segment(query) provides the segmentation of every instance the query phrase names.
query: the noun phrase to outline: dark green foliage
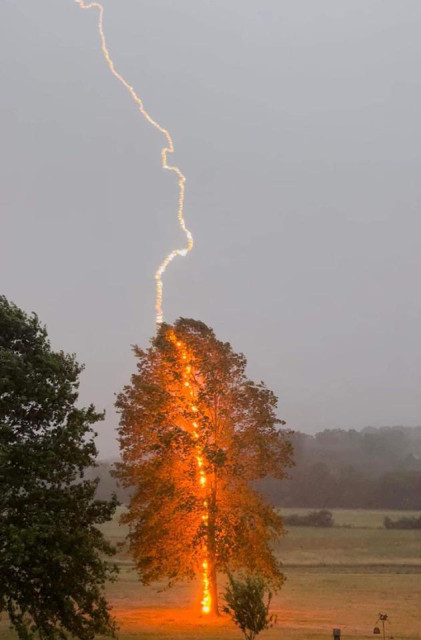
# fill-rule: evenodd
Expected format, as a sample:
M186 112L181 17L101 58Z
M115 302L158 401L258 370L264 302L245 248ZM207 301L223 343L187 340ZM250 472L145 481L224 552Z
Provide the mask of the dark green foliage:
M117 502L95 500L96 481L83 480L84 469L95 464L96 451L92 426L104 417L92 406L82 409L75 406L78 396L78 378L82 369L73 356L51 350L46 331L35 315L29 316L0 296L0 610L7 613L20 638L31 638L37 635L43 639L65 638L69 635L89 640L97 633L112 633L114 628L103 592L105 581L115 576L115 567L103 560L103 556L112 556L113 550L96 527L111 518Z
M228 613L234 622L242 631L246 640L253 640L260 632L269 628L274 624L276 620L274 616L269 614L272 593L267 588L264 580L261 576L255 575L247 575L242 579L236 579L229 573L229 583L225 591L224 597L227 605L224 609L224 612ZM265 603L265 596L267 592L267 598Z
M319 511L314 511L305 515L293 514L283 517L283 520L286 525L295 526L300 526L317 527L326 528L334 526L333 514L327 510L321 510Z
M395 520L393 520L388 517L384 517L384 527L387 529L399 529L403 530L408 529L414 529L421 530L421 516L419 517L405 517Z

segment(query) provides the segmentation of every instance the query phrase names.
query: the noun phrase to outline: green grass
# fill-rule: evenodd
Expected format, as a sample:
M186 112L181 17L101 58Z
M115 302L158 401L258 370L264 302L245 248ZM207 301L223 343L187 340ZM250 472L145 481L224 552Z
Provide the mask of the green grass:
M384 516L400 517L403 513L371 511L333 510L335 521L340 526L329 529L289 527L289 533L277 544L276 551L283 563L287 581L280 593L274 597L273 607L278 616L278 625L261 636L267 640L319 640L332 638L332 627L341 627L343 638L372 638L373 627L379 612L388 612L391 621L386 634L396 639L421 640L421 531L402 531L381 529ZM108 594L121 628L120 634L121 640L229 640L242 637L226 617L211 623L197 615L195 607L200 596L199 584L184 584L167 591L158 591L164 584L146 588L140 585L126 549L122 547L116 557L122 571L118 582L108 587ZM114 543L123 541L126 531L115 520L104 527L104 532ZM11 640L14 636L9 631L4 621L0 625L0 640ZM302 512L307 510L289 509L283 513Z
M421 531L409 531L374 529L345 529L339 528L325 529L305 527L289 527L289 534L283 537L277 546L277 553L286 567L290 565L299 566L306 565L363 569L369 567L390 566L392 569L407 566L421 571Z

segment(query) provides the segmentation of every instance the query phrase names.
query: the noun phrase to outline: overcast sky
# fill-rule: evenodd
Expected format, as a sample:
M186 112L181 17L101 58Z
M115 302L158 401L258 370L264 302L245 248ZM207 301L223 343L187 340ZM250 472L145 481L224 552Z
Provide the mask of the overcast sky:
M105 0L105 31L116 66L136 89L151 114L173 134L177 162L187 176L186 218L197 242L192 253L172 264L165 279L164 314L169 322L180 316L201 319L248 357L250 377L264 380L279 397L279 414L292 428L311 432L322 429L421 423L421 250L421 2L411 0ZM185 242L176 222L177 185L174 177L160 169L161 136L143 120L123 88L111 77L99 49L95 11L84 12L71 0L0 0L1 103L0 136L0 259L1 291L27 311L35 310L48 327L53 346L74 352L85 365L80 398L109 412L98 439L102 457L116 454L114 395L127 382L135 366L130 344L146 346L154 331L154 271L168 250Z

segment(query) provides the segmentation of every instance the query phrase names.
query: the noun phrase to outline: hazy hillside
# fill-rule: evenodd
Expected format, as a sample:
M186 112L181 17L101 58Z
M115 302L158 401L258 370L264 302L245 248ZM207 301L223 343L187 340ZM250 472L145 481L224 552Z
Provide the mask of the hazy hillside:
M298 433L294 434L295 461L296 465L290 472L290 478L283 482L267 479L262 484L262 488L275 504L282 506L363 508L421 509L421 428L389 427L378 429L368 427L360 431L326 430L313 436Z
M281 482L268 478L260 483L259 487L274 504L287 507L346 508L421 509L421 427L386 427L378 429L367 427L361 431L327 430L312 436L298 432L294 433L295 466L290 472L288 479ZM104 461L95 469L91 470L91 474L100 478L98 497L107 497L115 490L121 503L127 501L127 491L120 489L110 474L113 461Z

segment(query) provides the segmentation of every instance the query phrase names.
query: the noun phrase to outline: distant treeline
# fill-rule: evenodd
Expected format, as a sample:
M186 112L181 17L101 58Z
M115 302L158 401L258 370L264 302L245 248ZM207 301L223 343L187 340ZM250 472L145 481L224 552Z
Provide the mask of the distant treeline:
M336 508L397 509L421 510L421 428L389 427L377 429L368 427L361 431L327 430L312 436L297 432L293 436L295 467L290 470L288 479L280 481L268 478L259 483L259 489L277 506L321 509ZM99 497L108 497L112 491L117 491L118 498L123 503L127 502L128 492L118 488L110 473L112 462L103 462L92 474L100 477L98 492Z
M266 478L259 487L277 506L291 507L326 508L409 509L421 509L421 428L390 427L377 429L367 428L361 431L326 430L313 436L297 433L293 436L295 455L295 467L291 470L289 479L282 481Z

